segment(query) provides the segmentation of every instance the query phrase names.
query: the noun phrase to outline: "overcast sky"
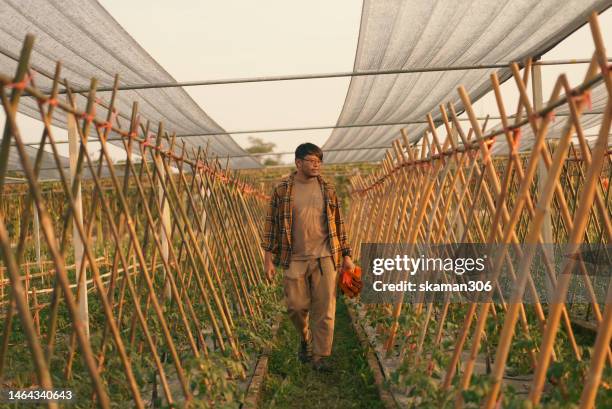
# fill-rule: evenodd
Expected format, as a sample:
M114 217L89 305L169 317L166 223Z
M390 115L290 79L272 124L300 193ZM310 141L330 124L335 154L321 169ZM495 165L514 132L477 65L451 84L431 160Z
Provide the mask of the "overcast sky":
M178 2L104 0L100 2L120 24L172 75L179 81L338 71L352 71L357 43L361 13L361 1L350 0L274 1L217 1L183 0ZM185 89L203 109L226 130L248 130L335 124L343 104L350 78L191 87ZM301 132L258 134L263 138L277 143L276 151L294 151L297 144L306 141L322 144L330 134L329 130ZM248 146L248 135L235 135L235 140L244 147Z

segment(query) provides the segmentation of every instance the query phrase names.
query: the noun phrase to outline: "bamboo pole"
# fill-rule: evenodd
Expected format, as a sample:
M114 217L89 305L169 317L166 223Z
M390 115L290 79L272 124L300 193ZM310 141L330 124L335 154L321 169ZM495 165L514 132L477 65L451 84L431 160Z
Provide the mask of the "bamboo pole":
M77 273L76 280L78 284L78 289L77 306L79 315L79 319L83 322L84 330L87 338L89 338L89 319L88 300L86 282L87 277L86 268L81 269L81 265L84 257L83 243L78 235L76 224L73 224L73 240L74 257ZM76 166L78 154L78 149L77 124L73 114L68 113L67 118L69 147L70 183L75 187L73 191L74 195L74 214L81 224L83 222L82 198L80 178L77 177L76 170Z

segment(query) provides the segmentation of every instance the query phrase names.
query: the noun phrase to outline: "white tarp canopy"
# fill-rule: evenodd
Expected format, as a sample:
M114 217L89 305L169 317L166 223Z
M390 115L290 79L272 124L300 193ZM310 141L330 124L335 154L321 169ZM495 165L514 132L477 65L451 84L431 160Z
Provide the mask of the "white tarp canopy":
M49 89L52 81L43 73L54 73L57 60L62 62L62 78L67 78L73 88L88 88L92 77L97 78L100 87L112 86L115 73L119 74L120 84L162 83L175 81L114 19L96 0L73 0L51 1L27 0L0 0L0 71L10 76L16 71L16 60L26 34L33 33L36 37L30 64L36 72L35 78L38 88ZM138 102L141 118L150 120L154 132L159 121L164 122L164 129L177 134L219 134L184 138L188 148L209 145L209 154L218 156L222 159L227 156L242 156L230 160L231 168L260 167L259 163L247 153L212 119L208 116L182 88L162 88L119 92L116 107L123 117L129 119L133 100ZM35 101L31 98L23 98L20 104L20 112L34 118L40 118ZM66 128L66 115L57 114L53 125ZM12 149L8 169L18 167L17 152ZM108 111L99 105L95 116L105 120ZM106 104L110 99L110 92L98 92L97 97ZM78 108L84 110L86 102L85 96L78 96L77 101ZM124 118L121 126L127 129L128 123ZM123 147L122 141L114 141L115 145ZM42 172L41 177L55 177ZM44 160L50 164L50 158Z
M542 55L586 22L591 11L601 12L612 4L610 0L511 0L504 1L492 0L452 1L389 0L379 1L364 0L354 71L403 69L504 63ZM422 121L430 111L435 121L439 116L438 104L452 102L458 111L463 111L457 91L458 85L464 85L473 101L490 91L490 76L492 69L473 70L353 77L337 125L416 121ZM405 128L412 141L417 141L428 127L424 124L335 129L324 145L323 149L360 149L325 153L325 163L372 161L381 159L387 149L362 149L374 146L391 146L391 141L400 137L400 128ZM497 72L502 81L510 77L509 69L502 69Z
M591 89L591 104L584 109L580 118L580 122L584 132L602 123L602 112L604 111L608 96L605 84L602 82ZM547 135L547 139L559 139L566 128L569 117L569 108L566 103L555 110L555 115L549 125ZM531 151L535 138L532 129L529 125L524 125L521 129L521 135L518 147L518 152L526 152ZM492 150L492 155L500 155L509 153L509 149L504 134L497 137L501 142L494 143ZM588 143L594 142L598 136L592 132L586 133L585 138ZM501 124L494 128L495 130L502 129ZM577 137L573 140L577 143Z

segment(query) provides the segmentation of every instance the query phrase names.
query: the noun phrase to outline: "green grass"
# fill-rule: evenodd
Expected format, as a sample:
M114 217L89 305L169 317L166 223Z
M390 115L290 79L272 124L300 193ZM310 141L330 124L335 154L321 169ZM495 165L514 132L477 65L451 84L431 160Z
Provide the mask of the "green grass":
M372 409L384 407L378 396L377 390L363 351L351 325L346 306L339 297L337 307L333 350L331 358L334 370L330 373L319 373L313 370L310 364L301 364L297 357L298 336L292 324L286 316L281 323L273 351L270 357L268 375L263 393L262 408L357 408Z

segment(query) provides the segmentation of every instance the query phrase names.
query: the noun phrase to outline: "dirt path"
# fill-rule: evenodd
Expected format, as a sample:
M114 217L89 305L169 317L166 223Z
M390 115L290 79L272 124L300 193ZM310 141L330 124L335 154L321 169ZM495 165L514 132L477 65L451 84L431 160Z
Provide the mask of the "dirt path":
M351 325L346 306L339 297L337 304L337 310L332 360L334 372L321 374L313 370L309 364L305 365L300 363L297 358L298 336L291 323L286 317L281 324L277 337L276 346L270 358L269 371L263 395L261 408L267 409L272 408L334 408L347 409L352 408L375 409L384 407L379 399L372 375L366 361L365 356Z

